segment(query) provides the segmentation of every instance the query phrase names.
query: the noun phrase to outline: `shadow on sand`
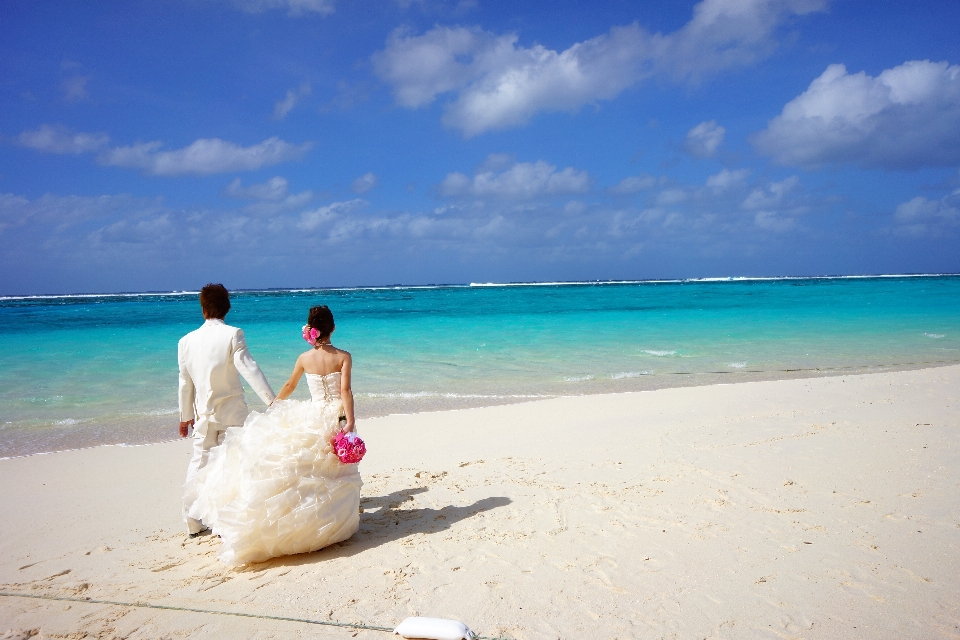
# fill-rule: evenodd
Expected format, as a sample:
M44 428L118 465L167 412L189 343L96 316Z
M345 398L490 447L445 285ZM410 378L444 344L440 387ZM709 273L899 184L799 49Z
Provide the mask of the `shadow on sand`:
M447 506L439 509L425 508L403 509L404 503L414 500L413 496L427 491L427 487L413 487L382 496L364 497L361 501L363 512L360 516L360 527L358 532L348 540L330 546L315 552L272 559L263 563L248 565L243 570L259 571L275 566L295 566L320 562L332 559L352 556L384 544L420 533L431 534L447 530L454 524L467 519L477 514L510 504L511 500L506 497L488 497L463 507Z

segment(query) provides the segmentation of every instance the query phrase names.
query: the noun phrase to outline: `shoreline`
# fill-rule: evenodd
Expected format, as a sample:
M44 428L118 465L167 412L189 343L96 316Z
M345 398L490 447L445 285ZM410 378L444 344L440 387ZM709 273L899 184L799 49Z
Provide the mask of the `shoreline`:
M624 380L625 385L657 380L676 380L673 384L654 384L641 388L589 391L581 393L551 394L511 397L499 396L434 394L430 395L413 394L409 397L391 397L389 402L408 405L410 410L357 412L357 420L369 420L394 416L404 416L524 404L558 398L571 398L639 393L667 389L679 389L801 379L826 378L849 375L867 375L938 368L960 365L960 359L886 365L833 367L810 369L772 370L762 371L738 370L707 372L669 372L642 375ZM44 450L0 456L0 461L61 452L79 451L101 447L137 447L179 441L179 437L165 439L145 439L141 441L104 442L69 448ZM364 398L359 392L356 396L369 402L379 398ZM262 407L254 406L250 411L262 411ZM735 380L724 376L736 376ZM175 427L169 429L172 434Z
M536 399L891 370L948 364L960 356L960 282L958 276L817 279L709 283L549 287L460 287L434 291L391 291L239 293L231 322L243 328L264 375L276 382L287 378L290 364L303 348L297 319L310 304L331 303L345 327L342 347L353 351L357 369L354 384L359 418L518 403ZM0 456L6 457L108 444L138 444L169 440L177 431L170 426L176 411L174 344L197 325L196 301L191 295L6 302L2 318L5 352L0 399ZM39 329L48 322L71 324L77 332L67 351L61 354ZM265 410L258 400L248 395L253 410ZM130 316L145 323L139 330L129 323ZM302 387L293 397L307 399ZM582 340L570 343L571 330ZM141 339L148 326L152 340Z
M179 513L179 489L191 448L185 440L140 447L104 447L0 461L0 592L248 613L390 628L409 615L458 618L485 635L534 640L562 637L699 637L882 638L950 636L960 621L960 507L960 365L895 372L664 389L651 392L564 397L515 405L375 418L360 427L369 452L361 467L363 478L361 529L352 539L322 550L232 570L216 561L216 538L186 539ZM0 630L39 630L43 637L86 634L98 637L219 637L384 638L381 631L311 627L308 623L233 618L203 613L0 597Z

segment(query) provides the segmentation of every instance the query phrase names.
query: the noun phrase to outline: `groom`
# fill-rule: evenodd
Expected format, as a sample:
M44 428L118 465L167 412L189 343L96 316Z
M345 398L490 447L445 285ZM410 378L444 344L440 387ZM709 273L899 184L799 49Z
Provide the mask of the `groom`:
M186 438L190 427L194 427L193 454L188 467L183 496L183 513L190 537L195 537L207 530L203 523L188 516L189 509L197 498L195 480L198 471L206 465L210 448L222 443L227 427L242 426L248 413L240 380L241 374L262 400L269 405L276 397L265 377L248 351L242 329L224 324L224 318L231 307L228 292L222 284L208 284L202 288L199 296L205 323L182 338L178 344L180 436Z

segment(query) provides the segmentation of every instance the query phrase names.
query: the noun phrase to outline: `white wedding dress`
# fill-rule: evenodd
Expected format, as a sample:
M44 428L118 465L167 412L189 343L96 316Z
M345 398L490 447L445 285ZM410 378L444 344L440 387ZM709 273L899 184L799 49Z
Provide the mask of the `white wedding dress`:
M324 375L306 374L312 401L285 400L276 402L264 413L251 412L243 427L229 428L222 444L211 449L207 465L197 474L195 485L184 490L196 492L196 499L189 513L190 517L200 520L222 538L222 548L217 557L231 565L265 561L273 557L313 551L351 537L359 529L359 500L362 483L357 465L340 463L331 443L338 430L343 407L340 395L340 372Z

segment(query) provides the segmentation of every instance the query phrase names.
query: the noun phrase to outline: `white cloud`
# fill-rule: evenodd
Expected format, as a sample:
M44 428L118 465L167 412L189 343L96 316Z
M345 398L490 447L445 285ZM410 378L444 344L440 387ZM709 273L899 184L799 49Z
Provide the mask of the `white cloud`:
M370 172L369 172L355 179L351 184L351 189L354 193L361 194L373 189L378 183L378 179L376 175Z
M224 190L224 195L232 198L258 200L273 201L277 201L281 200L287 196L289 184L288 180L280 176L276 176L263 183L243 186L240 178L236 178L227 185Z
M695 6L693 18L682 28L669 34L649 33L636 24L612 28L608 33L577 43L560 52L536 44L528 48L518 44L517 34L498 35L475 28L438 26L420 36L401 29L391 35L384 50L373 55L372 59L376 73L392 86L397 103L410 109L430 104L439 95L455 91L457 97L446 106L443 122L470 137L489 130L519 126L540 111L573 111L586 104L614 98L626 88L651 77L660 76L679 82L692 81L727 68L746 65L772 52L776 45L773 34L791 16L823 9L827 0L704 0Z
M766 237L771 232L781 233L791 230L802 231L801 219L813 208L823 211L834 205L826 199L817 199L804 191L797 175L773 182L750 181L751 169L724 169L706 178L703 184L674 183L663 177L656 180L657 187L644 198L645 207L637 214L629 217L625 208L616 223L617 233L634 233L630 229L654 225L673 233L681 231L697 234L708 228L718 233L721 227L727 232L740 234L744 237Z
M233 198L255 201L242 208L242 213L259 216L274 216L282 212L301 208L310 202L314 196L312 191L308 190L295 194L289 194L289 181L281 176L276 176L262 183L243 186L240 178L236 178L224 188L223 195Z
M507 153L492 153L487 156L482 164L477 168L476 173L491 172L498 172L506 170L516 163L516 159L515 154Z
M89 99L89 92L87 88L87 84L92 76L87 76L74 76L63 81L61 85L64 93L64 100L71 102L77 102L84 101Z
M692 128L687 134L683 147L688 154L694 157L703 159L713 156L725 137L725 128L718 125L715 120L709 120L701 123Z
M462 14L477 9L479 5L478 0L396 0L397 5L404 10L408 10L415 4L422 12L434 14L442 12L445 13Z
M218 173L255 170L262 167L300 158L312 146L310 142L299 145L288 143L275 136L255 145L244 147L219 139L199 139L188 146L174 151L160 151L162 143L158 141L110 149L100 156L99 160L103 165L142 169L148 174L166 176L190 174L206 175Z
M783 201L786 195L796 188L800 183L798 176L792 176L782 181L770 183L764 187L754 188L742 203L744 209L752 210L775 207Z
M778 182L750 183L750 169L725 169L706 178L705 184L669 184L646 197L647 206L632 218L624 216L617 218L617 233L626 233L631 229L658 227L671 233L688 233L697 235L710 228L712 233L735 233L745 237L766 237L770 232L781 233L792 230L800 230L802 216L810 210L811 199L801 188L799 177L791 176ZM822 200L813 203L821 208L831 206ZM657 183L662 184L669 182L662 178Z
M78 154L96 151L109 142L109 136L102 133L93 134L79 132L75 133L62 126L53 126L44 124L35 130L22 132L17 138L17 142L21 145L41 152L61 154Z
M247 12L256 14L277 9L287 11L288 15L295 16L310 14L329 15L335 11L335 4L333 0L234 0L236 6Z
M412 36L402 29L395 30L388 40L386 50L373 54L373 63L378 74L393 85L396 100L398 104L411 108L423 106L433 101L438 94L459 89L479 73L472 67L485 49L490 49L494 36L479 29L437 27L421 36ZM471 61L464 60L467 55L475 59Z
M32 225L54 236L68 234L77 228L83 228L90 223L124 217L150 216L163 210L160 199L138 198L126 195L78 196L60 196L52 194L46 194L34 200L8 193L0 195L0 232L15 227L28 227ZM8 242L7 249L12 248Z
M299 158L313 146L308 142L297 146L274 137L249 147L244 147L219 139L199 139L183 149L161 152L162 142L157 141L107 149L99 155L98 160L103 165L143 169L147 173L155 175L211 174L236 171L246 171ZM75 133L60 125L54 126L44 124L35 130L22 132L16 139L18 144L41 152L61 154L77 154L94 152L104 147L110 141L107 134ZM275 177L272 181L283 180ZM235 181L237 189L240 181Z
M588 211L589 208L587 204L581 201L575 200L570 200L564 205L562 210L564 214L568 216L581 215Z
M680 79L698 79L706 74L729 68L747 65L771 54L777 45L774 37L776 30L793 15L803 15L824 10L829 2L821 0L704 0L695 6L693 18L680 30L666 35L656 34L651 37L657 51L657 62L663 66L665 71Z
M832 64L799 96L786 104L781 114L769 122L766 129L753 136L752 140L759 151L771 156L780 164L814 167L826 163L852 163L867 167L898 169L913 169L925 166L956 165L960 160L960 65L950 65L946 62L933 63L927 60L906 62L872 77L863 72L849 74L843 64Z
M797 225L797 217L805 212L808 208L799 203L793 195L800 185L800 179L796 176L791 176L781 181L768 183L764 186L754 188L741 203L740 207L745 210L754 212L754 224L758 227L768 231L781 233L794 229Z
M541 160L534 163L516 163L511 167L501 172L481 169L471 178L461 173L449 173L439 186L439 193L444 196L472 196L480 198L488 197L519 200L533 199L537 197L588 192L592 182L588 173L569 167L557 172L557 167Z
M786 217L775 211L762 210L755 213L754 221L757 226L763 229L780 233L788 231L792 229L796 226L796 218Z
M285 97L275 104L273 116L275 120L281 120L305 97L311 95L311 87L309 82L304 81L297 90L291 89L287 90Z
M356 209L367 203L361 199L354 199L349 201L335 202L301 214L297 226L301 229L308 231L312 231L325 224L333 221L339 218L344 214Z
M97 240L101 242L147 245L153 244L159 238L173 234L176 228L170 218L170 214L165 212L155 216L145 217L138 219L121 219L98 230L94 235Z
M614 195L631 195L651 188L655 186L657 181L654 177L648 174L642 173L636 176L631 176L623 179L616 185L607 190Z
M748 169L733 170L723 169L719 173L709 176L704 185L717 191L724 191L733 187L741 186L752 171Z
M656 204L662 206L668 206L681 203L687 200L689 196L685 190L676 188L671 189L667 189L658 194L656 200Z
M930 200L921 196L917 196L909 201L901 204L897 208L895 215L896 220L903 223L911 223L919 221L940 220L955 222L960 222L960 210L946 198L938 200Z
M919 196L901 204L897 207L894 217L896 222L901 225L901 229L914 236L923 236L938 235L946 230L960 226L960 189L947 196L937 200L933 200Z
M12 224L24 221L29 215L26 211L31 202L25 197L9 193L0 193L0 231Z
M848 228L804 237L799 205L812 203L798 186L786 191L781 183L741 184L717 194L705 184L674 184L669 187L688 195L684 201L667 207L604 204L603 198L533 200L467 199L450 202L440 211L370 211L362 199L284 210L273 216L249 215L251 205L280 207L291 195L282 180L268 180L260 184L233 183L225 189L236 195L259 199L233 207L169 207L160 199L141 199L128 196L75 197L45 196L31 200L20 195L0 194L0 237L7 253L0 263L0 293L111 289L186 288L193 281L205 282L210 273L261 274L266 266L289 281L333 285L371 278L412 281L417 271L405 271L411 264L428 266L429 276L420 274L418 282L434 281L468 261L482 268L504 264L511 268L568 264L579 274L599 256L610 266L635 265L639 255L683 265L707 254L735 258L760 250L776 263L792 247L841 251L850 241ZM784 193L776 207L746 210L740 204L754 188L771 197ZM920 214L904 213L906 223L942 217L959 203L947 200L942 207L918 206ZM813 205L823 212L834 206L822 201ZM653 201L662 189L644 195ZM174 259L191 254L189 262ZM903 245L913 252L920 245ZM873 237L869 232L853 239Z

